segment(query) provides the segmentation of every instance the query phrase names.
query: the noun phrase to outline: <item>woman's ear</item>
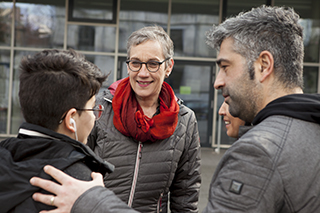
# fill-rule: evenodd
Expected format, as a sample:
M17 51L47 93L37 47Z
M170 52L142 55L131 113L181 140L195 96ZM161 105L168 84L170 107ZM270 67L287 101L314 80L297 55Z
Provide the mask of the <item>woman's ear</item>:
M171 58L169 62L169 64L166 69L165 73L165 77L168 78L170 75L172 71L174 64L174 60Z
M260 69L259 80L261 82L265 81L273 72L274 70L274 59L272 54L268 51L262 51L259 56L258 60L257 60L259 68L257 69ZM259 70L258 71L259 73Z

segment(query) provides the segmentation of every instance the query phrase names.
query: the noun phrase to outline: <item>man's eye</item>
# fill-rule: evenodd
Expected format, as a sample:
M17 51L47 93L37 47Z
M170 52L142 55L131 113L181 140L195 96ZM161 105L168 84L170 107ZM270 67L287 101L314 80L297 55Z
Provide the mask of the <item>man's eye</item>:
M221 67L219 68L224 70L228 67L226 65L222 65L224 66L219 66Z

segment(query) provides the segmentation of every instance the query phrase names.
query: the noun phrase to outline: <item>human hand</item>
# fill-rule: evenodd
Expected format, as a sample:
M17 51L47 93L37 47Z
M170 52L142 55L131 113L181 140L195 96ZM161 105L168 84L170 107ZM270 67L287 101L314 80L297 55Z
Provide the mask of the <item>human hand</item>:
M41 211L41 213L46 213L44 212L53 213L62 213L70 212L74 203L78 198L82 194L89 189L95 186L104 186L103 182L103 178L101 174L93 172L91 173L92 181L82 181L74 178L68 175L52 166L48 165L44 167L44 171L58 181L61 185L58 184L52 181L43 179L38 177L34 177L30 179L30 183L35 186L39 187L52 193L57 196L43 194L39 193L34 193L32 197L36 201L43 203L47 205L52 205L58 208L50 211Z

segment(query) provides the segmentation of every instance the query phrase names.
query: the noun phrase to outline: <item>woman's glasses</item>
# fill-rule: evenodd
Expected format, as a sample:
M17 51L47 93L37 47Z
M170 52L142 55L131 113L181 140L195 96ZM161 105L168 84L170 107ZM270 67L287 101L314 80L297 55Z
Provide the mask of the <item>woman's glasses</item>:
M141 68L143 63L144 64L145 64L149 72L153 72L153 73L158 71L160 67L161 64L170 59L170 57L160 62L158 61L153 61L143 62L136 60L127 60L126 62L128 65L130 70L134 72L138 72Z

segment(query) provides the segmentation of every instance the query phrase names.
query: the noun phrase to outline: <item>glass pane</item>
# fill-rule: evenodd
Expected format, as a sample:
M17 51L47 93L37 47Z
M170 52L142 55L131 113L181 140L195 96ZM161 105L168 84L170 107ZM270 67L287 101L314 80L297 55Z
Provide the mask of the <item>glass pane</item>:
M0 133L7 133L7 118L8 112L9 94L9 90L10 70L10 51L5 50L1 50L0 53Z
M126 45L127 39L131 33L145 26L155 25L156 24L163 27L166 30L168 19L168 1L151 1L137 0L139 1L133 0L121 0L121 4L119 18L120 21L119 26L119 52L126 53Z
M65 17L65 1L63 0L49 1L51 0L43 0L40 4L32 2L40 2L38 1L21 1L17 2L15 10L17 19L15 21L15 45L21 47L53 48L62 48L63 46L64 35Z
M105 90L107 88L113 83L114 71L114 57L109 56L93 55L87 55L89 54L85 55L86 59L91 62L98 66L103 73L106 74L110 74L107 79L103 84L100 90L101 91Z
M12 17L12 13L13 3L8 1L9 2L2 1L4 2L0 2L0 45L9 46L11 42L11 31Z
M219 24L219 0L205 0L201 1L193 0L186 1L176 0L172 0L172 12L170 28L170 36L174 42L175 50L175 56L185 56L208 57L216 57L216 51L215 51L207 45L205 41L206 39L205 33L211 28L213 24Z
M305 53L304 62L319 62L320 36L320 0L312 0L296 1L296 2L288 0L275 0L275 5L282 6L293 7L295 11L299 14L301 18L300 22L304 29L304 39Z
M267 0L248 0L244 1L234 0L228 0L227 3L228 4L226 10L225 12L224 10L224 19L227 17L234 16L238 15L240 12L252 10L250 9L254 7L259 7L259 6L267 3Z
M303 75L304 81L304 93L317 93L318 85L318 72L319 68L317 67L304 67L304 71Z
M12 91L12 95L11 122L10 133L13 134L17 134L20 126L25 121L22 114L20 106L18 92L19 94L19 73L20 75L19 68L20 62L23 57L31 54L32 55L36 53L37 52L25 51L15 51L14 54L13 78Z
M98 20L110 22L116 22L113 19L114 16L113 11L116 7L117 6L112 4L116 1L112 0L91 0L89 4L88 1L84 0L70 0L70 8L74 9L70 12L70 20L76 20L92 22Z
M170 84L174 91L176 96L184 101L184 104L190 108L195 112L197 119L199 128L200 140L202 146L208 146L209 139L209 135L211 135L211 122L212 124L211 115L211 99L210 95L213 90L211 82L210 83L212 70L215 66L213 63L212 65L197 63L192 64L184 61L176 61L172 72L169 78L166 79L166 82Z
M115 52L115 37L116 31L115 27L92 26L72 25L68 25L68 33L67 46L72 48L76 50L95 51L102 52Z
M119 68L118 66L119 73L117 77L117 79L121 79L129 76L128 75L127 65L125 61L126 61L126 57L119 57L118 60L118 64Z

